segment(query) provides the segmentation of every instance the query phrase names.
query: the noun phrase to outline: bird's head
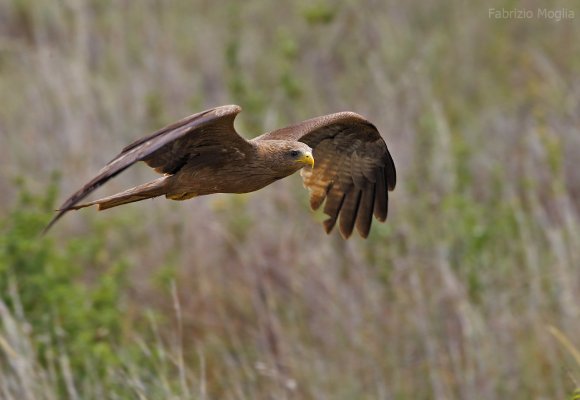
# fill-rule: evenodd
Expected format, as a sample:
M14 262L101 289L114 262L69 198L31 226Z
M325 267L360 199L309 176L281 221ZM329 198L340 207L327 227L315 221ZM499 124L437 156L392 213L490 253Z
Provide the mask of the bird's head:
M277 179L291 174L299 170L304 167L314 167L314 159L312 153L312 149L304 143L295 141L271 140L259 141L261 157L266 162L268 167L277 177Z
M312 153L312 149L307 145L303 143L299 142L295 142L295 144L289 148L286 152L286 156L290 162L299 165L299 168L306 167L304 166L314 167L314 159Z

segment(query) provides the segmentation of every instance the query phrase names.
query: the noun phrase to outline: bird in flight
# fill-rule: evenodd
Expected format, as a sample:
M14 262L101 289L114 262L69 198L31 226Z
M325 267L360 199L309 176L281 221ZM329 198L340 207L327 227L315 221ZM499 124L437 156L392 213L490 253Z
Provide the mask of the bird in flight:
M300 170L304 185L310 192L310 205L315 211L324 203L323 211L328 217L323 224L329 234L338 220L340 233L346 240L355 227L360 235L366 239L370 230L373 214L381 222L386 220L388 209L388 192L394 189L396 182L396 169L385 142L374 125L358 114L351 112L341 112L314 118L264 134L249 141L238 134L234 127L234 119L241 110L236 104L214 108L189 116L127 146L91 180L67 199L44 230L45 233L68 211L95 205L101 210L160 196L177 201L215 193L246 193L255 191ZM143 161L163 177L111 196L80 204L78 203L100 186L138 161Z

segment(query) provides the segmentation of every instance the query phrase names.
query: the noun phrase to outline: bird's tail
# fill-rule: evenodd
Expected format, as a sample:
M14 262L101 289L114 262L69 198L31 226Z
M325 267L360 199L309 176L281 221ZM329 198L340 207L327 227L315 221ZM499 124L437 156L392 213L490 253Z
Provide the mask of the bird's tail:
M99 211L125 204L139 201L160 196L167 193L166 182L166 176L124 191L117 194L86 203L75 205L69 208L72 210L76 210L94 205L97 205Z

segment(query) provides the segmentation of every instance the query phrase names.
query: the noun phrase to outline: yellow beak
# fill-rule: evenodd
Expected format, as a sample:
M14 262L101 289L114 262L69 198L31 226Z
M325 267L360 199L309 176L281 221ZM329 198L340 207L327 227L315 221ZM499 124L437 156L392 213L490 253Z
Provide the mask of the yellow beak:
M311 166L312 167L314 167L314 159L311 153L306 153L302 155L297 161Z

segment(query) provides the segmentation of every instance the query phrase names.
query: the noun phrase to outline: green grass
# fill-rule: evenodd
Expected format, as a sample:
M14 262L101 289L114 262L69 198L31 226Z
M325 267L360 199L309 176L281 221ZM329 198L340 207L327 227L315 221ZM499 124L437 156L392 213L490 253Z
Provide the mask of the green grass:
M526 1L526 9L572 7L577 18L558 22L544 19L504 20L488 18L488 8L524 7L508 0L476 5L463 2L318 1L218 3L202 0L124 2L83 0L71 3L4 0L0 12L0 399L174 398L195 399L313 398L344 399L488 399L573 398L580 385L580 301L580 170L580 113L580 12L571 1ZM67 215L46 238L37 235L60 201L89 178L129 142L173 120L216 105L233 103L244 107L235 126L247 137L313 116L344 110L357 111L373 121L385 137L398 168L399 184L391 196L389 222L374 225L369 239L342 241L336 233L325 236L317 213L308 212L307 194L297 175L248 196L217 195L181 203L153 200L101 213L85 210ZM112 181L101 193L112 193L153 176L145 167L135 167Z

